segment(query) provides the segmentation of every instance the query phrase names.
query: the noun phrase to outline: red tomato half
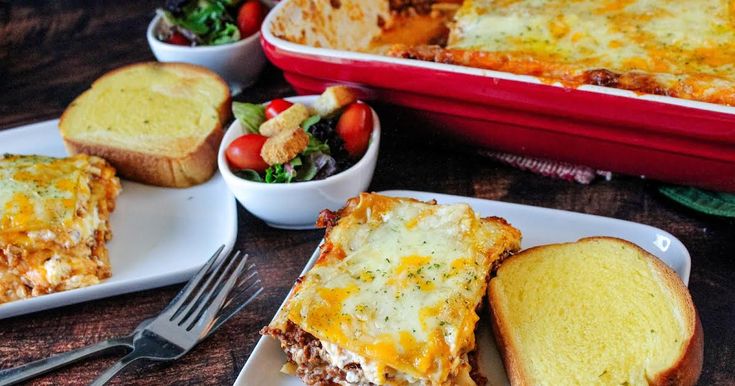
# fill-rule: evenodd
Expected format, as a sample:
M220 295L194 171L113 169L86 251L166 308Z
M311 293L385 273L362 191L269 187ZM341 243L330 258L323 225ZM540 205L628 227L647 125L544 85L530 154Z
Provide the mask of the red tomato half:
M258 172L263 172L269 166L262 158L260 154L263 145L268 138L258 134L247 134L236 139L228 146L225 152L226 158L230 166L235 170L250 169L254 170Z
M345 149L351 157L357 158L363 155L367 150L371 133L373 128L373 119L372 112L369 106L363 103L353 103L345 109L339 119L336 128L338 134L344 142Z
M191 45L191 42L185 36L178 32L174 32L167 40L166 42L170 44L187 46Z
M271 119L287 109L294 104L283 99L275 99L270 102L266 108L265 113L266 119Z
M254 34L259 30L264 18L266 12L265 7L261 4L259 0L247 0L239 9L237 17L237 25L242 39Z

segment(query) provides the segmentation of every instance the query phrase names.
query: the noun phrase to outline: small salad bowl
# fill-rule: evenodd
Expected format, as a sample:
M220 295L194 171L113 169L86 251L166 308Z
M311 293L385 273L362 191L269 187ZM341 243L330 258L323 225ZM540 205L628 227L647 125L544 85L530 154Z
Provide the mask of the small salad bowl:
M286 183L268 183L251 181L237 176L233 173L226 159L225 151L231 142L245 133L239 121L235 120L225 133L218 154L218 166L226 184L241 204L251 213L264 221L271 227L286 229L314 229L317 218L321 210L326 209L336 210L344 206L347 199L355 196L367 189L372 179L378 156L381 132L380 122L377 115L373 109L373 127L367 151L357 163L345 170L321 180ZM319 95L285 98L291 102L311 106Z
M242 90L255 82L266 64L266 60L260 44L260 31L236 42L219 45L191 47L171 44L161 41L156 37L156 33L162 22L162 15L158 14L150 23L147 30L147 39L151 49L158 61L165 62L184 62L199 65L210 69L219 74L229 85L233 95L237 94Z

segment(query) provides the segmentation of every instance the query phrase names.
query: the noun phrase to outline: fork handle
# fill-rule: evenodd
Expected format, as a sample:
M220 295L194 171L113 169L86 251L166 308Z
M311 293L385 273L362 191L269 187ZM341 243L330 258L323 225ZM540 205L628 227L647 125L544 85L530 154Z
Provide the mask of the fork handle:
M28 380L45 373L83 359L114 347L125 346L129 348L133 348L133 335L122 337L114 338L100 342L74 350L36 361L17 367L0 371L0 386L10 385Z
M134 350L122 358L117 362L110 367L97 377L89 386L100 386L104 385L109 381L119 372L125 368L126 366L135 361L144 357Z

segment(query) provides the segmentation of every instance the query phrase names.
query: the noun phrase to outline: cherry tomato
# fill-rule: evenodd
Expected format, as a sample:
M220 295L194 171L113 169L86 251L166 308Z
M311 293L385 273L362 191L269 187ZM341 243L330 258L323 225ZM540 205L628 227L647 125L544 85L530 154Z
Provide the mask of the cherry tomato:
M191 45L191 42L185 36L178 32L173 32L173 34L167 39L166 43L177 45L187 46Z
M230 166L236 170L251 169L261 173L269 166L262 158L260 154L263 145L268 138L258 134L247 134L235 139L227 148L225 152L226 158Z
M367 150L371 133L373 128L373 121L372 112L369 106L363 103L351 103L345 110L339 118L336 128L337 134L342 138L346 150L351 157L357 158L363 155Z
M266 11L264 7L259 0L247 0L239 9L237 17L237 26L243 39L255 33L259 30L264 18Z
M266 119L271 119L287 109L294 104L283 99L275 99L270 102L266 108L265 113Z

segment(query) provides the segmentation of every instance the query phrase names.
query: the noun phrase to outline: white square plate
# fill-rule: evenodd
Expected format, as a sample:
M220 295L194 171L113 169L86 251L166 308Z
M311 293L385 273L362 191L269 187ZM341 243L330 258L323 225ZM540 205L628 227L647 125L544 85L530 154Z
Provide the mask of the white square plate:
M392 196L410 197L426 201L435 199L441 204L456 203L460 202L467 203L482 216L499 216L504 218L523 233L522 247L527 248L544 244L575 241L581 238L591 236L612 236L628 240L642 247L660 258L678 273L684 282L688 284L691 262L689 253L683 244L668 232L650 226L611 218L558 210L465 197L423 192L394 190L380 193ZM277 342L273 338L261 337L235 382L235 386L298 386L304 384L297 378L279 372L286 359ZM490 323L486 315L481 315L478 339L480 371L487 377L489 386L507 385L508 381L489 327ZM313 265L318 255L317 249L307 264L302 275Z
M112 240L108 244L113 276L99 284L84 288L45 295L39 297L0 304L0 318L4 318L110 296L168 285L188 280L219 246L225 244L225 253L231 249L237 234L236 202L222 180L218 172L212 179L203 184L184 189L155 187L122 180L122 191L117 200L116 210L111 215ZM67 156L58 129L58 119L12 129L0 131L0 153L31 154L54 156Z

